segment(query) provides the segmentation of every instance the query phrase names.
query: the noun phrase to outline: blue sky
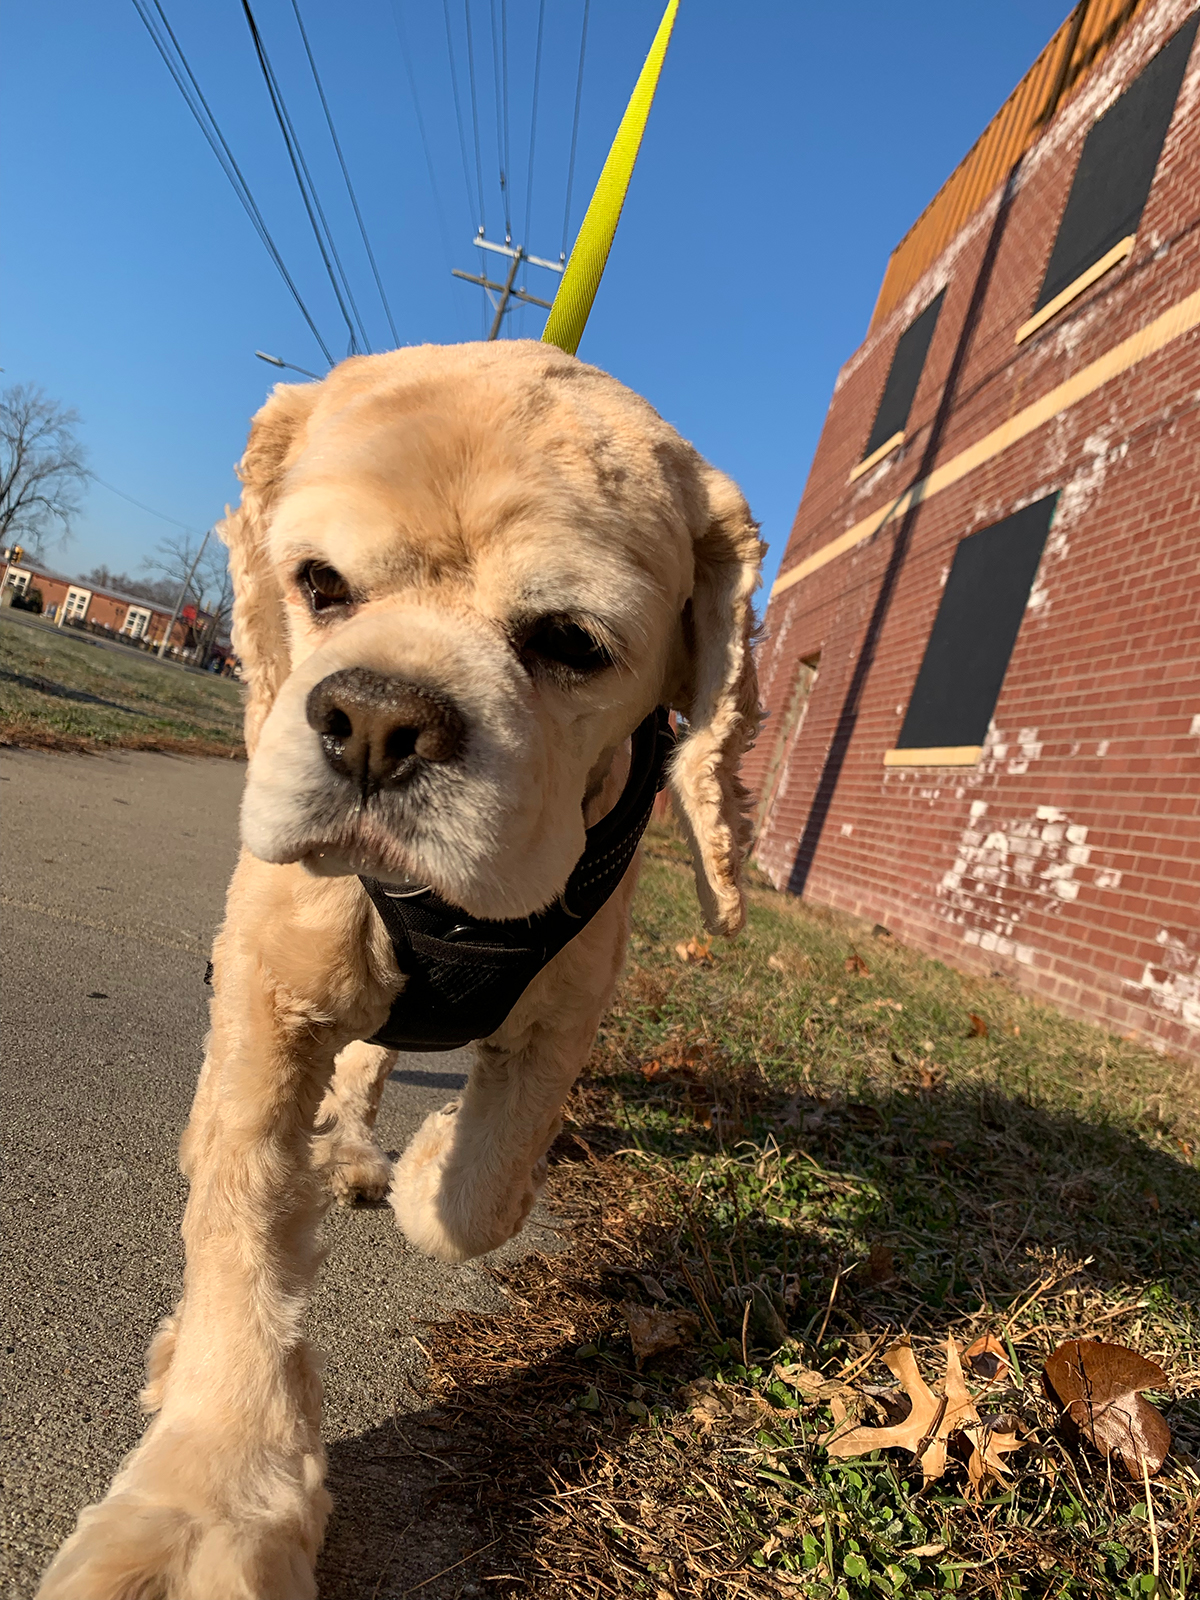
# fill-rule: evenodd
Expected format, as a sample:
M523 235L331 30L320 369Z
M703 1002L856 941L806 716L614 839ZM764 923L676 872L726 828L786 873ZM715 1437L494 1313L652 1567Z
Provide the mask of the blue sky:
M1065 14L1067 0L926 0L913 4L685 0L616 244L580 354L639 390L713 461L739 479L763 525L772 573L782 554L838 368L862 340L889 252L974 140ZM41 0L9 9L0 79L7 126L1 361L4 383L33 381L79 412L93 471L128 494L194 528L206 528L238 494L233 472L249 419L279 375L253 357L257 347L319 371L322 357L128 0ZM451 86L443 0L299 0L403 344L480 337L480 291L451 279L450 266L478 271L478 209L462 0L448 0L469 158L465 177ZM345 354L346 334L298 197L238 0L161 0L327 344ZM377 349L391 342L305 61L290 0L257 0L253 7ZM578 222L661 12L660 0L591 0L571 228ZM560 249L583 0L547 0L528 247L553 259ZM94 485L70 544L52 551L54 565L81 572L99 561L134 572L170 527ZM507 0L510 208L515 239L523 238L538 0ZM486 219L491 238L502 235L490 0L471 0ZM400 34L402 30L432 159L433 181L423 152ZM538 337L544 314L525 310L510 331Z

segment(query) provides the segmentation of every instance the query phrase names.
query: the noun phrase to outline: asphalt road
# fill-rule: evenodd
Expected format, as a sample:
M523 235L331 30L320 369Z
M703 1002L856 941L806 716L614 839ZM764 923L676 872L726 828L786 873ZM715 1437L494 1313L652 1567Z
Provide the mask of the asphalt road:
M98 757L6 751L0 766L0 903L3 907L3 1252L0 1296L6 1327L3 1385L4 1503L0 1534L0 1592L24 1598L84 1503L98 1497L142 1428L136 1404L144 1351L156 1323L176 1300L183 1266L178 1226L186 1196L174 1153L187 1114L207 1020L203 967L235 856L236 815L244 774L241 763L136 753ZM482 1264L451 1267L425 1260L406 1245L386 1207L333 1212L326 1226L328 1259L311 1318L311 1334L326 1356L326 1428L335 1508L319 1575L323 1600L394 1600L420 1586L421 1600L478 1592L473 1562L427 1582L484 1542L475 1530L424 1508L422 1494L438 1477L438 1434L422 1427L420 1327L451 1308L501 1309L503 1296ZM463 1082L460 1054L403 1058L386 1090L379 1122L383 1146L396 1153L423 1117ZM499 1257L553 1244L556 1236L546 1218L536 1219Z

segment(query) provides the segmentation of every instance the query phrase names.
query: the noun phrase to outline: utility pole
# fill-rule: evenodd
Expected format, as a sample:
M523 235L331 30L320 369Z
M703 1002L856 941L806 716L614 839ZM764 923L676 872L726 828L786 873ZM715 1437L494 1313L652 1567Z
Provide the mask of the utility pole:
M197 554L185 579L157 653L160 659L164 658L176 621L183 606L193 578L212 532L210 528L205 534Z
M522 262L562 274L565 262L560 261L556 263L528 254L522 246L503 245L486 240L481 233L471 242L477 247L511 258L511 264L504 283L493 282L485 275L472 275L457 269L452 269L452 276L483 287L494 309L494 318L487 337L490 342L498 339L504 316L511 308L510 302L514 300L535 305L547 310L551 309L551 302L538 298L515 286L516 275Z

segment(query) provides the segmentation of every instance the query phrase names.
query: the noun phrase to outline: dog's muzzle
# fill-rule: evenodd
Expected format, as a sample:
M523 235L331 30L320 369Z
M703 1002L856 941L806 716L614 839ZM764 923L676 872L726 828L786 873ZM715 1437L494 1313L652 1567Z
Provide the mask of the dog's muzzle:
M436 691L360 667L337 671L318 682L309 693L305 709L308 723L319 736L325 759L334 771L353 782L365 798L383 788L396 787L406 782L423 763L445 763L461 754L467 736L463 720L453 703Z

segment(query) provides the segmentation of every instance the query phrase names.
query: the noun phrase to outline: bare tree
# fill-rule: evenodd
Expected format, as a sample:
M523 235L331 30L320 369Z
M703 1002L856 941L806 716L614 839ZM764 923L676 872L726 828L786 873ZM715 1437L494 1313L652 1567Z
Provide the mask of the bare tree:
M35 385L14 385L0 393L0 543L24 542L35 556L41 554L47 542L69 538L71 518L79 511L81 492L88 477L85 452L73 431L80 421L76 412L62 407Z
M102 562L81 577L80 581L84 586L114 590L122 594L149 601L155 605L172 607L178 595L182 578L173 585L167 578L151 579L132 576L124 572L114 571Z
M191 533L169 536L158 544L155 555L146 559L142 564L148 571L161 574L160 585L170 593L170 604L174 604L185 582L189 585L182 605L192 605L207 614L208 621L196 629L196 643L206 655L217 639L229 631L232 614L233 591L226 547L214 536L209 539L195 572L189 577L200 543Z

